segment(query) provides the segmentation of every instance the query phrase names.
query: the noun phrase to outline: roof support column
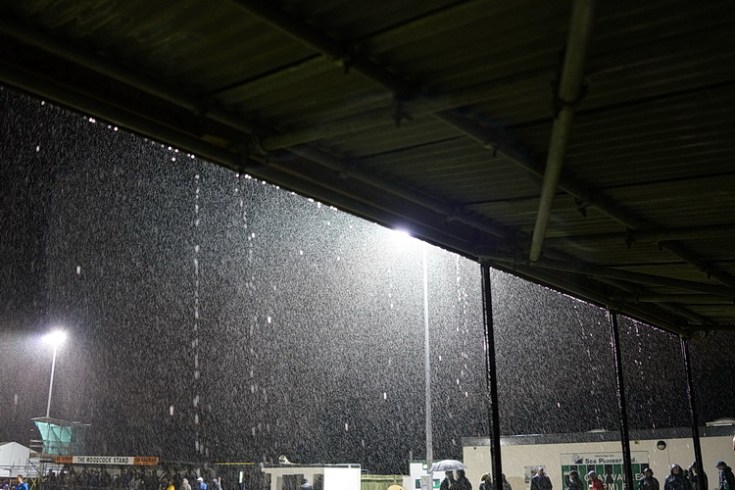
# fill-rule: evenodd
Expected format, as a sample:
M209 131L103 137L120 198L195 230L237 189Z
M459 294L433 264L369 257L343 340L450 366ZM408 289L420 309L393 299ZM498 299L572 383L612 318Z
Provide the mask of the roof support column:
M489 401L489 425L491 436L491 461L493 488L503 489L502 476L502 466L499 419L498 394L496 360L494 337L494 321L492 311L492 300L490 270L490 265L488 261L482 261L481 265L485 338L486 364L486 378Z
M611 328L612 346L614 357L616 377L616 390L617 394L623 462L624 490L632 490L634 486L631 458L627 411L625 395L624 381L619 329L617 313L609 311L609 315L611 322Z
M563 66L556 99L559 109L553 124L536 223L531 244L530 259L533 263L540 258L545 235L564 160L572 122L576 106L583 94L584 63L590 42L594 15L595 0L578 0L574 3Z
M683 337L680 337L681 348L686 375L687 391L689 403L693 444L695 456L695 465L697 473L698 485L700 489L706 488L706 478L703 466L701 444L699 430L699 418L695 398L695 394L689 346L689 341Z

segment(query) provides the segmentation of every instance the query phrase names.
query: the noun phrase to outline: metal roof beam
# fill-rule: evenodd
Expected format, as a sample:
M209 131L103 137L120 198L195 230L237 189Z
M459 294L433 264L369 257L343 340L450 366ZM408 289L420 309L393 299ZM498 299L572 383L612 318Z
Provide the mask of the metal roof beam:
M344 45L327 35L323 31L311 26L298 17L292 15L280 9L271 2L256 0L229 0L232 5L239 7L296 40L306 45L315 51L325 54L331 58L339 65L359 73L382 86L387 87L397 95L403 97L409 97L416 94L417 90L413 85L392 73L363 54L354 52L349 45Z
M584 65L591 38L595 7L595 0L578 0L574 2L560 82L556 96L556 102L560 107L553 123L537 216L532 236L529 257L532 262L539 260L553 204L566 155L566 149L570 134L575 110L583 94Z
M663 248L688 262L696 267L708 276L713 278L728 286L735 288L735 278L721 268L713 264L707 262L703 260L682 244L672 241L665 241L658 244Z
M262 148L267 151L288 148L293 146L366 130L392 123L405 119L409 120L432 116L450 125L455 126L452 121L438 113L498 98L498 90L535 77L542 83L542 75L550 72L546 70L534 70L471 86L454 92L430 96L418 95L395 104L324 124L310 126L263 137L261 143Z
M735 297L735 289L723 286L683 280L668 277L639 273L584 263L579 261L573 262L543 259L533 263L533 267L573 273L594 277L618 279L634 283L638 283L675 288L691 292L719 295L731 298ZM492 260L512 264L518 264L520 259L516 256L490 252L487 257Z
M0 33L20 41L25 44L32 46L65 60L94 71L100 74L155 96L163 100L198 114L205 114L211 119L220 123L249 134L253 134L253 128L243 119L234 114L213 106L200 98L173 90L173 88L127 69L104 58L73 48L58 40L40 32L26 28L22 24L0 16Z
M671 303L697 305L735 305L735 295L731 298L720 296L714 296L702 294L643 294L639 295L623 295L614 298L621 303Z
M303 146L287 149L292 153L314 162L318 163L332 170L341 174L343 178L354 178L359 181L415 203L423 207L446 217L447 221L457 221L471 226L489 234L501 238L507 238L515 235L515 230L511 230L469 213L465 208L444 202L436 198L409 189L386 179L382 179L360 169L338 158L314 148Z
M585 277L577 278L568 278L562 275L528 265L517 264L510 265L503 262L496 263L493 259L490 259L493 266L511 273L520 275L532 281L547 285L564 292L571 292L579 297L599 306L617 311L676 334L691 335L690 324L681 320L681 315L674 315L667 311L649 308L643 305L619 303L609 296L597 290L597 288L585 286Z
M669 241L705 240L735 237L735 225L729 224L655 230L630 230L624 233L611 233L580 235L571 235L551 237L547 237L545 241L549 246L562 246L570 244L585 246L613 243L619 243L628 246L637 243L652 243Z

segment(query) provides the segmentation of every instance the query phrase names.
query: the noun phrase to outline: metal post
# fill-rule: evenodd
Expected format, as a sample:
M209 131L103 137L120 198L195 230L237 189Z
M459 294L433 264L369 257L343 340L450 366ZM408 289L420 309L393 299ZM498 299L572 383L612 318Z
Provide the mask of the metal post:
M490 411L491 455L493 484L495 489L502 489L502 464L500 438L497 378L494 336L494 324L492 310L492 300L490 270L490 264L484 260L481 264L483 299L483 304L485 335L486 361L486 379L489 395Z
M624 383L619 330L617 314L609 311L611 322L612 346L615 364L618 408L620 423L621 442L623 459L624 488L628 490L633 489L633 476L631 460L630 445Z
M427 247L426 243L422 243L423 261L423 279L424 321L425 333L424 343L425 365L425 399L426 421L425 433L426 441L426 448L427 470L431 475L431 467L433 463L432 418L431 393L430 345L429 330L428 291L427 252Z
M695 455L695 463L700 490L707 490L703 485L705 479L702 459L702 455L699 430L699 418L695 400L695 394L691 364L691 360L688 340L683 337L680 337L681 348L683 357L686 374L687 387L687 391L689 402L691 422L692 436Z
M58 345L54 344L53 349L52 363L49 389L47 405L46 414L46 418L49 418L50 414L50 409L52 394L54 376L55 366L57 351L57 346Z

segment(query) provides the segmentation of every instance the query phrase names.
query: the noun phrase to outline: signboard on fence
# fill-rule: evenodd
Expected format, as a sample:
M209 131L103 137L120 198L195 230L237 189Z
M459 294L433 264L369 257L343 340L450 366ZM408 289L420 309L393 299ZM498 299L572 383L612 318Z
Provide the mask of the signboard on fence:
M61 464L78 464L101 465L139 465L154 466L158 464L160 458L156 457L146 456L147 457L135 456L57 456L54 463Z
M603 483L605 490L622 490L624 486L623 453L586 453L584 454L561 454L561 470L564 488L570 471L576 470L584 482L586 473L594 470ZM649 457L648 452L631 452L631 463L633 476L636 480L642 478L642 471L649 466Z

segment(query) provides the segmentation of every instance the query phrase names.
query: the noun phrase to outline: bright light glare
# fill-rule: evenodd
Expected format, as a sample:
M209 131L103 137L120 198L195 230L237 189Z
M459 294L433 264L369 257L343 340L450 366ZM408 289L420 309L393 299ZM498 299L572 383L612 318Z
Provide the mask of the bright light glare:
M411 252L419 252L424 244L421 240L412 236L408 231L401 229L389 229L388 242L392 248L394 248L400 251Z
M405 230L401 229L391 229L394 235L395 234L398 239L406 239L411 238L411 236L409 232Z
M64 343L67 336L65 332L61 330L56 330L47 334L43 337L43 341L47 344L53 346L58 346Z
M401 229L390 229L390 239L397 244L403 245L411 243L415 240L409 233L408 231Z

